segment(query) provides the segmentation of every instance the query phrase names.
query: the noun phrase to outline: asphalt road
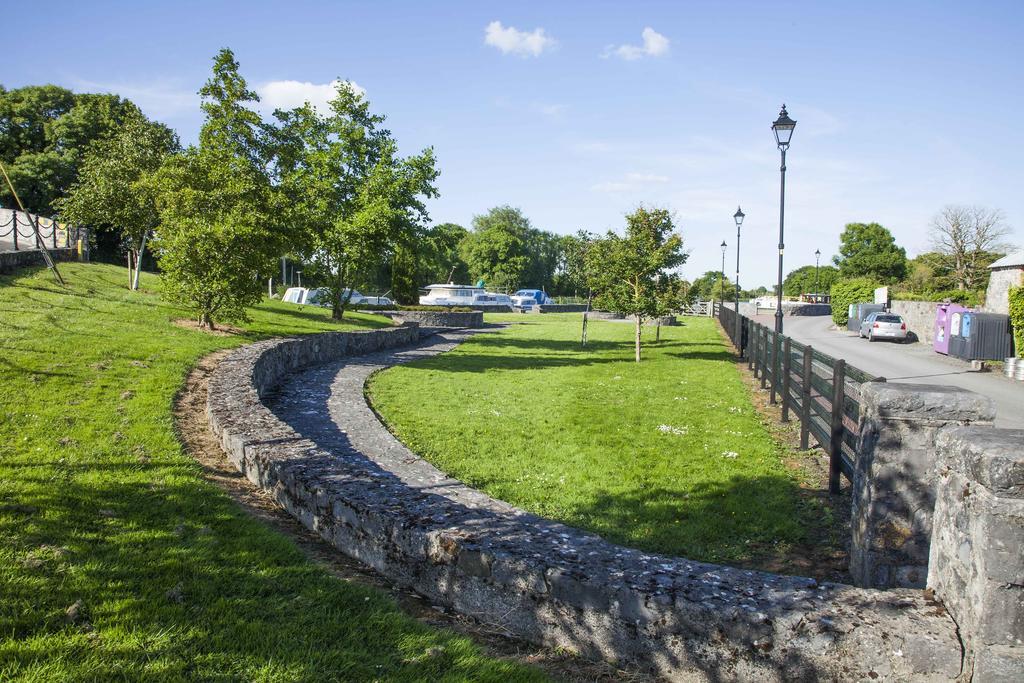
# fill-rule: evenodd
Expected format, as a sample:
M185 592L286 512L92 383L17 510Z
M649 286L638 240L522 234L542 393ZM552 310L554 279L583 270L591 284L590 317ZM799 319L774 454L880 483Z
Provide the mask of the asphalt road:
M929 344L922 342L904 344L882 341L872 343L858 337L857 333L831 329L831 318L826 316L786 316L784 320L784 334L837 358L843 358L850 364L876 376L884 377L891 382L951 385L974 391L992 398L997 408L996 427L1024 428L1024 382L1009 380L998 371L984 372L971 372L969 364L934 352ZM758 321L770 326L775 323L772 316L756 316Z

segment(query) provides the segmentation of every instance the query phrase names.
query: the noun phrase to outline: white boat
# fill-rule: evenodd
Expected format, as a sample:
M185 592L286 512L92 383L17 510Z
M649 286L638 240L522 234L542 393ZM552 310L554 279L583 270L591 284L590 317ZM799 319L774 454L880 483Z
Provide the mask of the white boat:
M422 305L445 306L484 307L506 306L511 307L512 303L511 298L505 294L487 292L484 288L470 285L444 284L432 284L425 288L428 292L420 297L418 302Z

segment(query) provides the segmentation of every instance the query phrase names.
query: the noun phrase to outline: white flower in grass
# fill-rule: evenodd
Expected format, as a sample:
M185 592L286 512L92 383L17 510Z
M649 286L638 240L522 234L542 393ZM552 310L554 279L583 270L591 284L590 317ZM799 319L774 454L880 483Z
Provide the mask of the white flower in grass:
M738 457L738 453L733 451L726 451L722 453L722 457L730 459L734 459Z
M683 428L676 427L669 425L663 424L658 426L658 431L662 433L677 435L685 435L688 431L688 427L681 427Z

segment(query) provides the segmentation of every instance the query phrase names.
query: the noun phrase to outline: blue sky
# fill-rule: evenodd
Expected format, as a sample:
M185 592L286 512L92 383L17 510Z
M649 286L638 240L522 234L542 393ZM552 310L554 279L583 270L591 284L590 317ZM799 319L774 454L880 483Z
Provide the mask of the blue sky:
M745 287L774 282L778 223L778 153L769 127L783 101L798 123L788 160L786 270L814 262L814 249L833 255L844 223L877 221L888 227L911 255L927 250L928 220L947 203L979 204L1004 210L1016 244L1024 244L1022 40L1024 2L516 2L293 2L285 3L233 2L91 3L18 3L5 9L8 40L0 73L5 87L51 82L82 91L114 91L130 98L191 141L202 123L195 92L208 76L212 56L223 46L232 47L249 82L283 104L304 94L314 97L336 77L357 82L408 153L432 144L439 158L441 198L431 205L432 219L469 225L473 215L503 203L520 207L536 226L562 233L622 227L624 214L641 202L672 208L691 256L683 271L689 277L720 267L720 241L729 242L726 271L733 271L735 232L731 216L739 203L745 211L741 282Z

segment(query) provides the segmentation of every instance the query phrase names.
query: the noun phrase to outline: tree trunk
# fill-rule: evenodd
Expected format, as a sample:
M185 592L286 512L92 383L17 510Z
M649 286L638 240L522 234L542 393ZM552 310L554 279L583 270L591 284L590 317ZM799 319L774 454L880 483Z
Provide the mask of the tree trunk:
M339 267L339 272L336 281L338 296L333 298L332 305L332 320L342 320L344 311L343 301L344 295L344 278Z
M642 322L642 317L638 315L636 316L635 339L635 360L638 364L641 360L641 344Z
M202 329L214 330L215 329L213 321L209 312L205 311L201 313L199 323L199 327Z
M660 342L660 331L661 325L660 318L659 318L656 325L656 343Z
M143 235L136 253L134 274L131 288L133 291L137 291L139 287L141 264L141 260L143 256L148 236L148 233Z

